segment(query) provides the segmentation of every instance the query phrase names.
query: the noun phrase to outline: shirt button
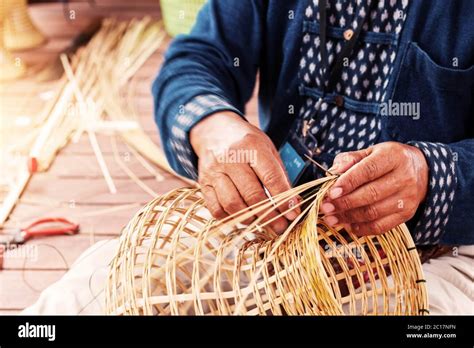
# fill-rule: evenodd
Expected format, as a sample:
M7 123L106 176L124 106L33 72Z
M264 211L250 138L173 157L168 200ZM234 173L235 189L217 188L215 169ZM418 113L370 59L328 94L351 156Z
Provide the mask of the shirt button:
M349 41L352 37L354 33L352 29L348 29L344 31L343 36L346 41Z
M342 107L344 104L344 97L339 95L337 95L334 100L336 105L339 107Z

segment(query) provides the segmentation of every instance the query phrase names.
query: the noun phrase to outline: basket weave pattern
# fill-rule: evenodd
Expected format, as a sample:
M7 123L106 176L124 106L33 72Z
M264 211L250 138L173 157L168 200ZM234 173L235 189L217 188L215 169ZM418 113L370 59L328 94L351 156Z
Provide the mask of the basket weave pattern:
M31 19L28 12L27 1L25 0L2 0L11 4L10 11L6 19L5 26L5 45L11 50L20 50L33 48L42 44L45 40L45 38L41 32L36 28Z
M161 0L160 2L164 24L167 32L172 36L175 36L179 34L188 34L195 22L198 12L206 1L207 0Z
M5 46L5 23L11 8L12 4L12 0L1 0L0 3L0 81L6 81L14 79L24 75L25 71L23 64L16 64L15 60Z
M107 309L110 314L169 315L243 315L276 315L407 314L416 315L425 313L428 305L421 264L407 228L402 225L382 235L359 238L347 231L331 229L318 219L319 202L334 180L325 179L314 184L317 188L309 198L309 205L301 220L281 235L274 234L258 221L246 226L240 224L245 215L222 222L212 219L205 207L199 189L178 189L155 199L139 211L122 233L118 252L111 263L107 291Z

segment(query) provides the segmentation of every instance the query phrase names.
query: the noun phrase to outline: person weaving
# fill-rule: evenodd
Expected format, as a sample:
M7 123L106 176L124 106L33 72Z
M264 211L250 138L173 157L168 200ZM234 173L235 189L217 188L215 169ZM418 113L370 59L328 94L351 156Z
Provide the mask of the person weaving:
M153 86L156 119L169 163L180 174L199 181L208 208L216 218L222 218L296 185L326 175L314 161L340 176L321 208L329 225L344 225L357 235L380 234L406 221L417 246L470 245L474 244L474 232L465 226L474 225L474 170L473 84L474 80L474 25L467 15L474 12L474 3L467 1L452 2L395 0L349 1L326 0L302 1L210 1L204 6L191 33L177 38L168 49L165 62ZM259 80L259 129L245 119L245 105L252 95L257 76ZM225 154L240 152L255 153L255 161L225 161ZM298 211L274 221L271 228L282 232Z
M343 174L331 192L323 208L328 224L349 223L356 234L381 233L407 220L417 244L473 244L474 234L463 229L474 221L472 200L474 151L472 108L473 68L466 69L474 60L472 44L473 26L466 16L468 3L460 1L448 6L425 6L425 2L391 1L375 1L320 1L327 6L323 11L317 1L264 2L210 1L204 8L191 35L178 37L168 50L165 63L153 87L156 104L156 117L170 165L180 174L200 181L209 208L215 216L221 218L266 197L263 184L272 195L289 189L290 185L325 174L304 156L309 155L317 162L327 166L334 161L331 171ZM260 130L244 120L244 106L251 95L258 70L260 79ZM230 149L256 150L257 165L219 163L215 155ZM385 116L380 114L381 105L388 100L399 103L418 102L421 115ZM421 18L434 18L444 10L439 26L466 36L466 40L435 33L436 28L419 29ZM446 68L434 64L422 50L425 46ZM278 231L286 228L286 221L279 220L273 225ZM457 69L450 67L452 57L458 57L461 66ZM281 166L277 148L280 152L290 180ZM434 34L438 40L427 42Z

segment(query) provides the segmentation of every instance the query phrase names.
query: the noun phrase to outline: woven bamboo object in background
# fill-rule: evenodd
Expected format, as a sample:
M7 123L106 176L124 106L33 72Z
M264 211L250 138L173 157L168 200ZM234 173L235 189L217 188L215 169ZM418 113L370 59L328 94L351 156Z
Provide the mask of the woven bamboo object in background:
M169 35L174 36L181 34L187 34L192 29L199 11L206 1L207 0L161 0L160 3L165 28Z
M330 176L300 186L220 221L211 218L198 189L178 189L155 199L139 211L124 230L120 238L119 250L111 263L107 291L107 311L111 314L178 315L307 315L375 314L392 315L410 314L415 315L427 313L427 296L420 260L407 228L403 224L382 235L359 237L340 229L333 229L324 224L319 215L319 205L328 189L337 178ZM283 234L277 235L267 228L266 213L299 195L302 212ZM249 225L240 223L260 213L264 214Z
M2 0L2 2L6 2L10 4L11 7L8 16L6 16L4 38L6 47L11 50L20 50L33 48L38 46L45 42L45 37L37 28L32 21L28 13L27 0Z
M10 11L11 7L11 0L1 0L0 3L0 81L5 81L14 79L24 75L25 69L20 60L16 61L10 53L5 46L4 37L5 25L5 21Z

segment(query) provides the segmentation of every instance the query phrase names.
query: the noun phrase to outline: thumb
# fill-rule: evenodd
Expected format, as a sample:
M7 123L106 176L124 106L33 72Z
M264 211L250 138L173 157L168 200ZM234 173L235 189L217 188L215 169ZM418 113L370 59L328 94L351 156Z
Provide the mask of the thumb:
M335 158L332 167L328 170L332 173L337 174L341 174L345 172L353 166L368 156L372 153L372 148L369 148L357 151L339 153Z

